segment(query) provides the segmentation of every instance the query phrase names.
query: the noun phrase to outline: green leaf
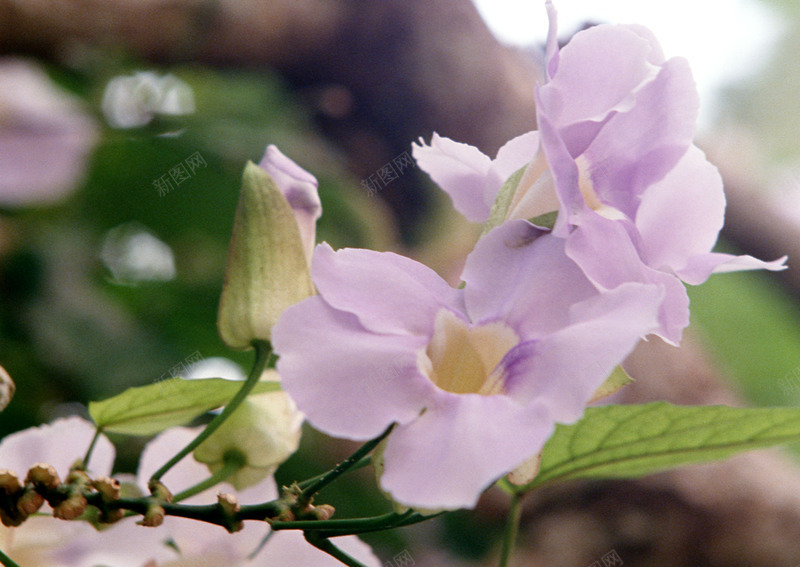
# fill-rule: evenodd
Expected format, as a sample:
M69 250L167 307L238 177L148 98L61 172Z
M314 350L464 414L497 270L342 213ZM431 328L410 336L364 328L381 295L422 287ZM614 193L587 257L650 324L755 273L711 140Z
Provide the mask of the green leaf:
M189 380L178 378L170 378L146 386L131 388L118 395L103 401L89 403L89 412L98 428L104 431L134 435L153 435L171 427L181 425L210 410L226 404L242 386L243 382L216 378ZM272 381L262 381L254 388L253 393L261 393L281 390L280 383Z
M527 165L520 168L509 177L501 187L490 211L490 215L484 226L483 234L487 234L491 229L503 223L506 219L507 214L514 195L527 167Z
M518 490L527 490L546 483L581 478L616 478L635 477L678 466L723 459L742 451L771 446L800 439L800 408L736 408L724 406L677 406L661 402L639 405L612 405L587 409L583 418L573 425L558 425L554 434L544 447L539 473L533 481Z

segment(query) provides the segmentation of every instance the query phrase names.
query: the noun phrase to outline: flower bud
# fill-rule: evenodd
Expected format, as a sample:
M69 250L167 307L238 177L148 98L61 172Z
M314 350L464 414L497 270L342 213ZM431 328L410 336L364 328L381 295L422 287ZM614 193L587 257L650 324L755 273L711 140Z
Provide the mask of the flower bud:
M5 469L0 469L0 490L9 495L22 490L22 485L17 475L12 471Z
M3 411L8 405L12 399L15 392L15 384L5 369L0 365L0 411Z
M85 511L88 503L86 498L80 491L74 491L68 498L54 507L53 513L54 517L65 520L72 520L81 516Z
M291 206L278 182L259 166L249 162L244 171L242 188L235 216L217 322L220 337L230 348L247 349L257 340L269 341L272 327L284 309L316 293L310 277L308 242L313 242L314 236L310 219L317 220L311 202L316 198L316 187L310 188L308 179L301 190L292 183L289 194L293 201L308 205L299 209L304 228L300 227ZM282 182L293 178L282 168L271 167ZM287 158L271 161L264 157L268 164L275 163L285 166L290 163L301 172L302 170Z
M44 497L38 493L31 487L27 487L17 502L17 510L25 517L29 516L37 512L44 503Z
M166 502L171 503L173 499L173 496L171 492L161 481L157 480L150 480L148 484L148 488L153 496L158 499Z
M93 486L100 494L104 502L112 502L118 500L121 496L121 487L119 481L109 477L102 476L94 480L92 484Z
M297 410L291 398L283 391L250 395L225 423L194 451L195 460L206 464L213 474L226 465L226 457L235 455L243 459L243 466L226 480L239 490L256 484L269 475L298 448L303 417ZM276 377L277 373L273 370L267 370L262 377Z
M29 470L26 481L49 489L56 489L60 484L60 479L57 472L53 466L43 463L37 463Z
M233 516L242 509L237 499L234 495L226 493L220 493L218 496L218 503L226 519L226 527L230 533L233 533L241 530L244 528L244 524L241 520L237 521L234 521Z
M151 502L148 507L143 519L136 523L148 527L157 527L163 524L166 514L164 508L156 502Z

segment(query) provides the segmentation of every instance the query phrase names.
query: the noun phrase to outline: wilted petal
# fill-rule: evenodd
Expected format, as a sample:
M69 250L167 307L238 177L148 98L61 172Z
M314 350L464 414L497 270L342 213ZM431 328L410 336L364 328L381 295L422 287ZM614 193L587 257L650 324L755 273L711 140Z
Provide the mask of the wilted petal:
M421 139L419 145L412 144L412 153L420 168L427 173L435 183L451 197L455 208L469 220L475 222L483 222L488 218L494 195L486 195L486 178L491 165L491 159L473 146L453 141L434 133L429 147Z

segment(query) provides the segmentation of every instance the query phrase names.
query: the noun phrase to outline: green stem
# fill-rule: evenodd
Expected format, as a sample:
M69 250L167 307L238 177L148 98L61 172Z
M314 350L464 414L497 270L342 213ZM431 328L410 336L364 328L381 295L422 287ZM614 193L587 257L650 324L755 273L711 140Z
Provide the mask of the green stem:
M202 492L226 480L243 468L244 464L243 460L239 458L233 458L231 459L225 459L222 467L214 473L208 478L189 488L175 495L172 502L177 503Z
M253 561L257 555L261 552L264 547L268 542L275 532L271 529L263 538L258 545L254 550L248 557L248 561Z
M509 561L517 538L522 509L521 502L524 495L517 493L512 496L507 523L504 534L502 552L499 567L507 567Z
M330 520L286 521L275 521L270 523L274 531L291 529L312 530L326 530L347 531L386 527L392 527L407 517L410 513L399 514L395 512L369 518Z
M101 434L101 428L97 428L83 459L82 464L84 470L88 468L89 462L94 449L99 438Z
M0 563L5 567L19 567L21 566L14 561L3 552L0 549Z
M350 567L367 567L352 557L345 553L337 547L326 538L321 537L315 532L303 532L306 539L310 544L327 553L344 564Z
M297 500L300 507L308 504L317 493L340 476L355 466L379 444L391 431L395 424L392 424L378 437L366 443L349 457L340 463L333 469L320 477L311 484L303 489Z
M259 341L255 343L256 359L249 375L240 389L224 408L222 412L216 416L196 438L152 475L151 481L158 481L176 464L197 447L219 428L238 407L257 384L263 372L267 367L272 351L268 343Z
M302 481L297 484L300 489L304 489L312 485L316 482L324 477L329 472L327 472L303 481ZM354 471L364 467L371 463L371 456L365 456L359 461L350 467L349 471Z
M409 517L392 524L385 526L368 527L348 530L326 530L318 532L322 536L331 538L349 535L354 535L400 528L433 519L445 513L444 511L436 514L428 516L415 513L411 514Z

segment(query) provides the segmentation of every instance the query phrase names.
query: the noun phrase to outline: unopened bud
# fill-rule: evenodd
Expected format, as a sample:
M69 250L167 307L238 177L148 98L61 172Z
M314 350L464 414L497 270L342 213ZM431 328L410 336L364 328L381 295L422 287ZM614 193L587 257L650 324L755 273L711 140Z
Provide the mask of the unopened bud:
M164 523L164 519L166 514L164 508L155 502L151 502L142 520L137 523L147 527L157 527Z
M85 512L87 505L87 499L81 492L73 492L68 498L55 506L53 512L54 517L65 520L72 520L79 517Z
M335 508L332 506L327 504L323 504L318 506L312 507L311 511L314 516L316 520L328 520L333 516L335 512Z
M9 495L18 492L23 488L18 476L12 471L5 469L0 469L0 490Z
M114 509L110 510L100 510L98 518L99 522L106 524L111 524L116 522L124 518L126 513L121 509Z
M207 465L213 474L228 464L231 456L240 457L241 467L226 480L238 490L254 485L273 473L297 448L300 440L303 417L290 397L283 390L249 395L244 401L217 430L198 446L194 453L195 459ZM277 380L277 373L273 370L266 370L260 379Z
M169 489L162 483L158 480L151 480L148 484L148 488L154 497L165 502L171 503L173 499L173 496Z
M30 482L36 485L50 489L55 489L61 484L59 476L57 472L53 466L43 463L37 463L29 471L25 482Z
M234 495L227 493L219 493L218 496L218 503L221 508L225 514L231 515L236 513L240 511L241 507L237 499Z
M37 492L32 487L28 487L23 494L22 494L17 502L17 509L25 517L29 516L37 512L44 503L44 497Z
M108 477L103 476L96 479L92 482L92 485L100 494L104 502L110 502L118 500L121 496L121 487L118 480Z
M234 515L242 509L237 499L234 495L226 493L220 493L218 496L218 503L226 519L225 528L231 533L238 532L244 528L244 523L240 520L235 520Z
M92 481L88 474L84 470L72 469L67 476L65 483L79 488L84 488L88 487L92 485Z
M15 384L5 369L0 365L0 411L3 411L8 405L14 396L15 390Z
M245 168L241 193L235 216L217 322L220 337L230 347L236 349L249 349L257 341L269 341L272 327L285 309L314 294L303 238L293 210L275 179L262 168L250 162Z

